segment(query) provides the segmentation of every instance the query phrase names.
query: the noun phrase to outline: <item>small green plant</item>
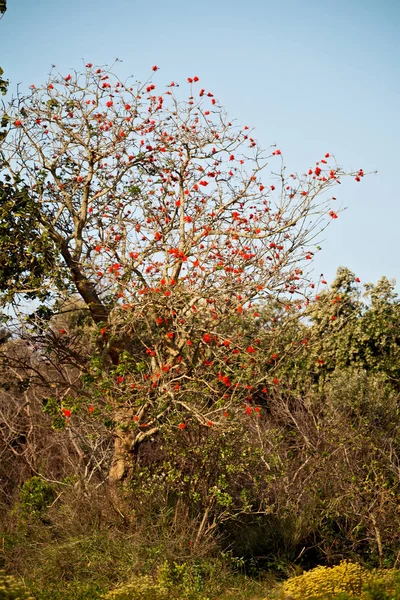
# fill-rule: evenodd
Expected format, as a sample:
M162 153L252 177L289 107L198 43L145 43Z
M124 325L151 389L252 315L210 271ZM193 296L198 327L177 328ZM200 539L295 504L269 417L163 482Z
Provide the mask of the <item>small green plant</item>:
M36 600L29 593L26 589L24 585L17 580L14 576L6 575L4 571L0 571L0 600Z
M22 486L20 492L20 497L19 506L23 515L26 516L41 516L52 502L55 497L55 492L53 486L37 476L34 476L26 481Z

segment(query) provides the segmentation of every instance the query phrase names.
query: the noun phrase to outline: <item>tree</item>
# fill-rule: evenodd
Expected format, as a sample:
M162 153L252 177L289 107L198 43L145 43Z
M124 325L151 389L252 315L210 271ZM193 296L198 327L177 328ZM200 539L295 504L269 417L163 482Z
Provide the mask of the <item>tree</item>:
M287 174L279 148L262 151L249 128L233 125L211 91L201 88L197 77L188 78L189 99L179 100L175 81L158 93L154 82L121 81L108 69L94 67L89 63L84 74L51 75L46 84L12 100L3 123L5 133L0 143L0 156L4 174L1 227L12 227L12 236L5 236L1 250L4 257L16 251L19 260L2 278L3 300L18 308L24 296L42 300L41 311L58 309L70 295L79 294L96 325L97 347L86 382L97 396L98 405L110 416L115 438L115 452L109 480L118 481L127 476L140 444L166 427L182 436L192 420L204 427L229 428L231 416L237 412L258 415L255 399L268 393L267 385L280 385L274 374L275 355L257 364L255 358L262 347L273 347L280 329L259 317L261 308L274 300L292 315L303 311L314 286L306 273L320 233L337 214L330 191L345 174L328 153L303 175ZM352 174L358 182L364 174L362 170Z
M2 78L4 72L2 68L0 66L0 91L4 96L6 92L8 87L8 81L3 79L3 76ZM6 0L0 0L0 20L5 13L7 9Z
M375 284L364 284L365 293L363 295L359 278L347 268L340 267L330 288L320 291L307 308L308 323L304 327L300 327L292 337L304 340L303 350L295 361L286 361L284 366L285 374L301 388L310 384L310 377L321 386L336 373L350 370L381 374L396 389L399 376L399 337L400 301L394 289L394 282L383 277Z

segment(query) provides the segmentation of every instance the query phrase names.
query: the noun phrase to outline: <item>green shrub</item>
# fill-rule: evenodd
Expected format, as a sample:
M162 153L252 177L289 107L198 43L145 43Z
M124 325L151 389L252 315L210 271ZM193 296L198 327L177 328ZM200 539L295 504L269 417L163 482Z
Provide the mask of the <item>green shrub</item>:
M41 516L53 501L55 497L55 492L52 485L37 476L34 476L27 480L22 486L20 492L20 497L19 506L23 515L26 516Z
M392 569L390 570L385 570L375 571L370 581L365 585L361 596L362 600L400 600L400 572Z
M34 600L33 596L30 595L23 584L19 582L15 577L11 576L7 576L4 571L0 571L0 600Z

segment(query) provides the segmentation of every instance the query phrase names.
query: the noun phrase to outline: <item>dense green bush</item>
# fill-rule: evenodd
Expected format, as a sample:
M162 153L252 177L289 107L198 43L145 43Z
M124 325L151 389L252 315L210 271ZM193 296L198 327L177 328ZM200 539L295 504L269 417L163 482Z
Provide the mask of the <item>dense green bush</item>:
M38 476L33 476L22 485L20 492L19 508L24 516L40 516L44 513L55 497L54 487Z

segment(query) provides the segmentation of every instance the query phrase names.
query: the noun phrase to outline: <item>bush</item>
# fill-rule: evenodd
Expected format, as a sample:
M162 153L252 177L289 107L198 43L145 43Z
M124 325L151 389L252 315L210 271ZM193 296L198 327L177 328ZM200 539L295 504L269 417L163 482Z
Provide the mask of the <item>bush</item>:
M37 476L33 476L22 485L20 492L20 503L19 503L21 511L24 516L42 516L55 497L55 492L52 485L43 480Z
M361 596L362 600L400 600L400 575L399 571L393 570L382 571L375 571L373 578L365 585Z
M170 591L158 583L157 584L148 576L137 577L137 578L129 583L110 592L104 596L104 600L168 600L171 596Z
M34 600L33 596L30 595L23 584L19 582L15 577L11 576L7 576L4 571L0 571L0 600Z
M332 567L319 566L299 576L288 579L283 586L283 590L285 594L294 600L318 600L344 593L354 597L360 596L362 590L363 584L368 583L371 577L370 573L360 565L346 561L342 561L339 565Z

